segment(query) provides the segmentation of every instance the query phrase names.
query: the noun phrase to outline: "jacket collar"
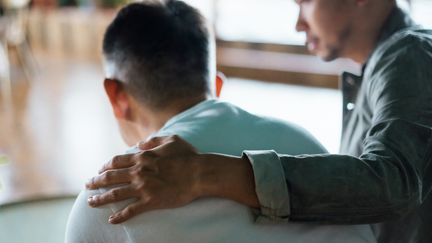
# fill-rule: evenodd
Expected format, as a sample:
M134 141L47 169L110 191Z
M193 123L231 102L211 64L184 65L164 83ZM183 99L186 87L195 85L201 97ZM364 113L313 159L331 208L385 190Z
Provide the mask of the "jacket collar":
M416 26L415 22L414 22L408 14L398 7L394 7L394 8L383 26L381 30L381 33L378 39L377 45L379 45L383 42L385 41L398 31L411 27Z
M417 26L417 25L407 13L400 8L396 6L395 6L391 13L385 22L381 30L376 46L374 50L369 57L367 62L363 65L362 70L362 74L363 74L365 70L370 58L377 49L382 44L397 32L404 29L412 27Z
M361 85L366 67L368 64L372 55L377 51L378 47L382 44L397 32L404 29L416 26L416 25L409 15L400 8L396 6L394 8L381 29L376 46L374 50L370 55L366 63L362 67L361 75L359 76L348 72L344 72L341 77L341 87L344 92L348 92L349 90L353 90L351 95L351 99L355 98L358 90Z

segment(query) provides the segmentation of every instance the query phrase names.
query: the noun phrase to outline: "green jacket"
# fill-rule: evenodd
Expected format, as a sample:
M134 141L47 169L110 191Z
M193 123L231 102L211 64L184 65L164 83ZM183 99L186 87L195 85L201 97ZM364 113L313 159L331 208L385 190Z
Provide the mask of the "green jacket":
M299 156L279 155L272 151L245 151L244 155L248 157L254 169L257 194L261 204L261 210L259 220L316 222L335 224L373 224L374 231L380 243L432 243L432 201L431 197L432 177L432 30L427 30L415 25L409 17L399 8L395 8L384 27L377 45L363 69L361 77L346 73L342 74L342 85L344 110L341 155L311 155Z

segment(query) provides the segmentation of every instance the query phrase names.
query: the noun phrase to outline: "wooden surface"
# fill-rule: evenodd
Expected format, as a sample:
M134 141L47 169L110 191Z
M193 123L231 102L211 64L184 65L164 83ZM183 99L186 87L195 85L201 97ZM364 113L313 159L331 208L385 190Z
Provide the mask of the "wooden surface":
M14 101L11 107L2 101L0 115L0 151L8 157L10 161L7 165L0 165L0 179L3 187L0 193L0 204L34 197L76 193L81 189L86 180L96 173L99 167L117 153L121 153L125 148L121 140L108 103L102 89L102 75L100 66L94 63L79 61L68 61L53 58L49 59L39 58L40 71L38 76L30 83L18 80L16 74L13 89Z

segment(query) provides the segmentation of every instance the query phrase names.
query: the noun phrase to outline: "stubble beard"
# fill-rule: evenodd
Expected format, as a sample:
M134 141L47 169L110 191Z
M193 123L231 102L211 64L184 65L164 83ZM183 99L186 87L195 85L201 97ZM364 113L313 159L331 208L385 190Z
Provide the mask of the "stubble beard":
M326 45L325 50L327 50L327 52L325 55L321 56L321 59L326 62L334 61L335 60L339 58L343 57L344 49L345 51L347 45L349 45L348 41L350 36L351 36L352 31L351 24L348 24L339 35L337 44L330 44Z

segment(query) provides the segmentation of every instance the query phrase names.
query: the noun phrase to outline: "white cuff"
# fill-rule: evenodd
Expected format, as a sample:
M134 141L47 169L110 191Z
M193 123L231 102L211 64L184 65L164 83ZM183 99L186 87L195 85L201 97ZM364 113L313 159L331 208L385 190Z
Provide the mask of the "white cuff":
M261 209L257 219L258 222L288 221L290 213L290 202L289 193L282 165L278 155L275 151L269 150L271 151L244 151L242 156L248 158L252 166L255 179L255 188Z

